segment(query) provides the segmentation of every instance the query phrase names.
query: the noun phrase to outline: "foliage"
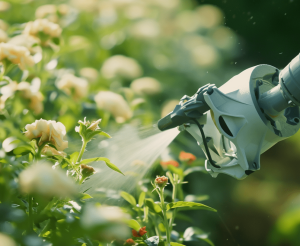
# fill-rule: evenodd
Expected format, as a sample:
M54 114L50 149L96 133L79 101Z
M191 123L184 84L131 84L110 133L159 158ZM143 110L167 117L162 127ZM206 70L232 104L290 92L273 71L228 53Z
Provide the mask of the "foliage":
M120 245L133 242L125 241L130 235L129 226L139 236L133 240L140 245L182 245L186 241L201 241L214 245L198 227L185 232L176 233L173 229L183 210L215 210L196 200L187 200L182 188L186 176L194 172L202 171L203 167L198 165L190 166L192 160L182 159L181 166L163 165L162 174L166 174L170 183L152 187L149 181L147 191L140 190L138 199L122 191L121 196L131 205L123 208L98 204L88 192L78 193L78 187L97 171L88 165L100 160L119 175L123 172L106 157L83 158L89 143L97 136L109 138L109 134L99 129L100 118L102 128L116 129L125 123L137 126L151 124L172 109L175 97L180 99L182 91L172 89L179 85L188 92L192 92L208 79L213 83L218 83L219 79L208 72L213 71L217 74L228 74L229 69L222 63L236 54L234 46L237 40L234 32L223 26L223 14L218 8L208 5L197 7L190 1L171 0L167 1L103 1L89 0L53 1L49 4L45 1L17 1L0 2L1 19L0 24L0 83L0 215L0 236L9 235L12 239L12 245L88 245ZM172 185L172 195L166 190ZM80 149L74 142L82 144Z

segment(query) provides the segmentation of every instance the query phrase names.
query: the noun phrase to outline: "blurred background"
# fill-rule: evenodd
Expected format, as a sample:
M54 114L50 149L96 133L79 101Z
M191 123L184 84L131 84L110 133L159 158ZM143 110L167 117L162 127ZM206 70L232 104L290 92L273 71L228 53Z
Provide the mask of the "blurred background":
M44 53L44 57L49 56L45 69L37 74L41 80L41 91L44 97L44 111L34 113L21 111L22 119L14 124L21 127L37 118L52 119L62 122L66 126L70 140L75 136L74 128L78 120L86 116L91 120L103 117L102 126L107 132L114 132L125 123L140 127L150 125L171 111L183 95L193 95L198 88L208 83L220 86L233 76L250 67L260 64L269 64L281 69L299 53L299 43L296 37L300 29L299 4L296 0L281 1L271 0L262 1L256 0L145 0L141 1L127 0L114 0L106 1L94 0L46 1L15 0L0 2L1 33L0 42L26 42L22 39L11 41L16 36L21 34L25 23L40 18L46 18L60 25L64 31L54 52ZM189 193L209 195L210 199L204 203L217 209L218 215L203 211L186 213L193 218L193 224L210 233L210 237L215 244L224 246L235 245L263 246L270 245L300 245L300 184L299 180L300 142L300 133L276 145L261 156L261 169L241 182L221 174L216 180L204 173L196 173L189 176L185 191ZM199 158L203 158L203 154L189 134L181 133L170 146L175 159L181 150L193 153ZM77 86L69 87L60 82L67 73L81 78L87 82L86 93L76 93ZM183 230L189 225L182 222L178 227ZM122 112L117 111L118 106L123 108ZM31 50L33 55L39 51ZM109 91L114 94L102 94Z

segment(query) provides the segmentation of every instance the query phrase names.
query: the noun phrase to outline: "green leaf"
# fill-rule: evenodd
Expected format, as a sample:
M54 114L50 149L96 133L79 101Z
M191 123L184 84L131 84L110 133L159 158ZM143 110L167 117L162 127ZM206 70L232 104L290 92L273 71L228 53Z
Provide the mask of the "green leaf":
M144 206L144 217L143 221L148 222L149 208L148 206Z
M127 223L129 227L137 231L139 231L139 230L141 227L139 223L135 220L132 219L127 222Z
M139 197L139 203L138 201L139 207L142 207L143 206L146 194L145 192L142 192Z
M89 199L93 198L93 197L86 193L79 193L80 199L83 200Z
M87 163L101 161L108 162L106 161L110 162L108 158L102 157L94 157L96 158L91 158L82 160L80 163L81 164L89 164Z
M104 157L97 157L95 158L85 159L80 162L80 164L87 164L91 162L102 161L104 161L108 167L115 171L120 173L125 176L122 172L118 167L111 163L109 159Z
M71 154L70 157L70 162L74 164L76 163L79 153L80 152L75 152Z
M124 191L120 192L120 195L128 202L133 206L136 206L136 201L134 197L128 193Z
M172 173L168 171L166 174L168 177L172 185L173 186L174 186L174 182Z
M189 168L184 171L184 175L186 176L194 172L201 172L205 171L205 168L201 166L197 166Z
M172 245L170 246L186 246L184 245L179 243L173 242L169 243Z
M99 132L98 135L100 135L104 136L108 138L111 138L111 136L107 133L103 131Z
M188 209L196 209L207 210L215 212L217 212L218 211L210 207L200 203L190 202L180 201L178 202L174 202L167 204L167 210L169 210L175 208Z
M154 203L155 202L151 199L145 199L145 204L148 208L149 206L149 210L154 213L159 215L162 219L163 217L163 215L161 207L158 204Z
M105 162L108 167L115 171L120 173L121 174L125 176L119 168L113 164L108 160L109 161Z
M21 146L14 149L13 152L16 155L25 155L29 153L35 154L34 153L34 152L31 146L29 145L25 145L27 146Z

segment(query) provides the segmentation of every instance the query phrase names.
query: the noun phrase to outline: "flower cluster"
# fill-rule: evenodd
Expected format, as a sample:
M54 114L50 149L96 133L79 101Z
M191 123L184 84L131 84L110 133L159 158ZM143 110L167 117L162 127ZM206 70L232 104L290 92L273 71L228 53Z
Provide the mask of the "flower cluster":
M21 172L19 176L19 180L20 188L23 193L35 194L47 197L51 197L56 196L61 197L65 197L73 195L76 193L76 187L74 182L71 178L67 177L63 171L58 168L53 169L50 163L43 162L41 163L37 163L33 165Z
M6 59L13 63L17 65L23 70L34 65L34 61L32 56L30 54L29 50L25 47L7 43L0 43L0 61L2 61Z
M41 119L40 119L31 124L27 124L25 127L26 131L25 130L25 135L28 139L33 140L31 139L36 139L39 141L37 142L39 146L44 145L50 143L54 145L57 150L61 151L68 147L68 142L66 139L66 130L64 125L60 122L52 121L48 121Z
M86 97L86 96L88 92L88 83L85 79L77 77L72 74L64 74L61 79L58 81L57 86L59 89L63 90L66 94L71 95L74 99L78 100L82 98Z
M121 95L115 93L110 91L100 91L94 98L98 108L101 109L105 110L111 113L115 118L118 123L122 123L127 120L131 118L133 114L128 104Z
M32 21L27 23L23 32L23 34L36 37L39 38L39 39L42 44L46 44L47 41L52 38L57 38L61 36L62 30L58 24L52 22L47 19L38 19L34 21Z
M44 98L42 94L38 89L39 88L34 88L31 84L27 82L22 81L24 82L16 83L15 81L11 81L8 85L1 87L0 91L2 95L0 98L0 109L3 109L5 106L5 101L12 96L15 92L19 91L20 93L19 95L23 98L29 100L29 106L28 104L29 109L33 110L35 114L39 114L43 112L44 107L42 102Z

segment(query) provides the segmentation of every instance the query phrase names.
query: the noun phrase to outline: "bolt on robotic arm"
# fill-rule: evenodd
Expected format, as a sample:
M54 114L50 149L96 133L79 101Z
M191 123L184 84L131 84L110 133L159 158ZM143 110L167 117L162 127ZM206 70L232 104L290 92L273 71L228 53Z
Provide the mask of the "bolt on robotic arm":
M195 138L207 157L205 164L206 170L215 178L220 172L229 175L237 179L244 179L248 175L260 169L260 155L278 142L295 134L300 127L299 113L300 99L300 53L280 72L277 68L264 64L249 68L232 78L219 88L212 84L208 84L202 87L191 97L184 95L172 112L158 122L158 128L162 131L176 127L181 131L186 130Z

